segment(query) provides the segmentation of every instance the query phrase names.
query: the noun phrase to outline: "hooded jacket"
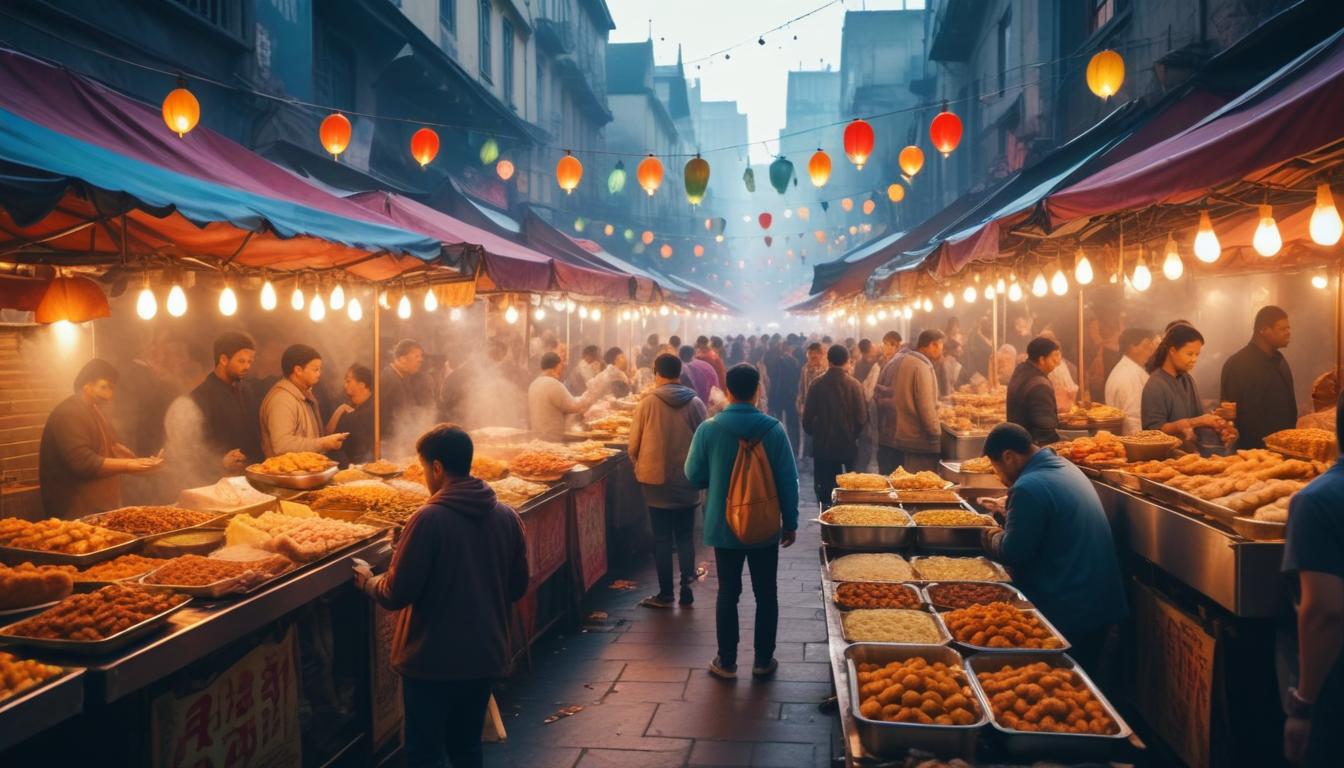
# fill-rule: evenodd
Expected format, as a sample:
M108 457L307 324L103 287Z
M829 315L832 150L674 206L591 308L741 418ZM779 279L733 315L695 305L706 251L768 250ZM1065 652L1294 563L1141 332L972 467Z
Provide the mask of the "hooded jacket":
M493 490L482 480L470 477L450 481L407 521L387 573L368 581L364 589L384 608L400 611L393 639L393 668L406 678L440 681L504 677L509 671L511 655L510 632L511 605L525 594L529 583L529 570L522 523L514 509L499 503Z
M862 385L842 368L832 366L810 386L802 416L802 426L805 432L813 437L813 454L819 459L851 464L855 459L859 435L867 421L867 411Z
M699 491L685 477L684 464L695 429L706 419L706 406L694 390L680 384L663 384L639 401L632 416L628 453L633 463L635 476L642 486L646 502L651 507L663 509L691 507L699 503Z

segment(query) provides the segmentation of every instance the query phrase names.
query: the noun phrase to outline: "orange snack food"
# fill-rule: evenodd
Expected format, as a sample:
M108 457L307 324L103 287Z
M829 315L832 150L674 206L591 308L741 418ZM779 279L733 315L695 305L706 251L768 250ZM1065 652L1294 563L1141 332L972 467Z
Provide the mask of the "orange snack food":
M856 666L860 702L859 711L863 717L873 720L931 725L972 726L980 717L979 705L960 668L940 662L931 663L923 657L915 657L902 661L894 661L885 665L865 663Z
M900 609L919 608L921 601L917 593L909 587L901 584L872 582L848 582L837 585L835 593L835 602L844 609Z
M1108 735L1119 733L1119 724L1109 716L1105 707L1075 672L1064 668L1055 668L1043 661L1018 667L1004 665L993 671L978 671L977 679L990 703L991 710L996 722L1003 727L1021 731Z
M949 611L942 616L951 635L959 642L980 647L1001 648L1061 649L1064 644L1032 613L1021 610L1008 603L995 602Z

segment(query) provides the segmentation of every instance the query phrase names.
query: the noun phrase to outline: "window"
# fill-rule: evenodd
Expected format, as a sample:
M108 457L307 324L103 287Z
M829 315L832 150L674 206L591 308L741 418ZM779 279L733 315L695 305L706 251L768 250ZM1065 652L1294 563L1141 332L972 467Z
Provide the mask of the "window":
M1089 32L1094 33L1101 29L1111 22L1114 18L1127 10L1130 4L1130 0L1089 0L1090 5L1089 20Z
M479 39L480 73L486 81L492 81L491 38L491 0L480 0L479 7Z
M1007 71L1011 60L1010 51L1012 30L1011 26L1012 16L1011 4L1001 18L998 25L997 63L998 67L998 87L1001 96L1007 87Z
M354 50L348 43L335 37L319 25L314 34L314 86L318 101L336 108L351 111L355 108L356 67Z
M456 0L440 0L439 5L439 21L442 30L454 34L456 33Z
M514 42L513 27L507 19L502 19L501 24L502 75L502 86L505 104L514 105Z

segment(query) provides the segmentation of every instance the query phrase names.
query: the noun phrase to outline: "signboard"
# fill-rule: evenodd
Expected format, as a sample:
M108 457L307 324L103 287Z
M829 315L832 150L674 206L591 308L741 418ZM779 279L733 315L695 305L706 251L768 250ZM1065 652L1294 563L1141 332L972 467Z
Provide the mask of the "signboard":
M1210 720L1213 671L1216 641L1199 623L1149 589L1136 584L1137 658L1136 704L1146 720L1185 763L1194 768L1202 768L1210 764Z
M375 603L371 603L373 612L370 688L373 744L375 750L379 749L390 739L399 736L403 715L402 678L392 667L392 646L400 611L390 611Z
M606 519L605 507L607 479L599 481L572 493L574 504L574 520L575 558L582 588L585 592L607 573Z
M553 574L567 561L566 523L566 503L564 495L549 501L529 511L522 519L530 573L529 590L533 589Z
M298 663L295 630L291 625L281 642L263 643L213 679L205 688L189 694L165 693L152 703L152 766L189 766L193 768L215 768L236 767L277 768L302 764L297 685Z

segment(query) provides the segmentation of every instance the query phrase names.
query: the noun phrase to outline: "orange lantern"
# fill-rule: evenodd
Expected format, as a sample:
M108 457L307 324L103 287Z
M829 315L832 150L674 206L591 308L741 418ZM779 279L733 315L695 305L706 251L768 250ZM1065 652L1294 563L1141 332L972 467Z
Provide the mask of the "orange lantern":
M898 157L898 163L902 171L907 178L912 178L921 170L924 163L924 154L918 146L911 144L902 149Z
M875 138L871 125L863 119L855 119L845 129L843 139L844 148L847 156L856 167L861 170L866 163L874 148Z
M651 244L654 238L654 234L650 231L647 230L642 233L641 237L641 241L646 245Z
M769 229L772 222L772 214L765 212L758 215L758 222L762 229Z
M904 186L898 183L891 183L887 189L887 196L892 203L899 202L904 199L906 192Z
M352 129L350 121L343 115L339 113L333 113L322 120L319 129L319 139L326 151L336 159L343 153L350 143Z
M875 209L875 201L871 199L868 199L863 202L862 210L865 215L871 215Z
M853 202L851 198L846 197L842 199L841 204L842 209L846 212L851 212L854 206Z
M198 123L200 115L200 106L198 100L185 86L185 81L178 79L178 86L165 97L162 106L162 116L167 126L181 137L192 130Z
M557 162L556 171L557 184L568 194L578 187L583 174L583 168L581 162L567 150L565 155Z
M664 243L660 249L660 254L661 258L666 259L670 259L673 254L673 249L669 244Z
M506 159L501 159L496 164L496 171L500 179L506 181L511 179L515 172L515 168L513 163Z
M814 231L814 236L816 240L820 244L824 244L826 238L826 234L824 230L819 229Z
M651 153L637 166L637 180L641 187L651 197L661 185L664 173L663 164Z
M822 149L818 148L810 160L808 166L808 172L811 180L815 187L820 188L824 186L828 182L831 172L831 161L829 157Z
M963 128L960 118L948 110L946 102L944 102L942 111L933 118L930 125L930 138L935 148L945 157L955 150L962 138Z
M411 139L411 153L414 159L424 168L435 158L439 150L440 143L437 133L429 128L421 128L414 133Z
M48 324L60 321L78 323L111 316L107 298L101 288L91 279L80 276L58 276L51 281L35 309L34 319L37 323Z
M694 256L698 258L703 256L705 250L703 245L696 244L693 249Z
M1116 94L1123 83L1125 74L1124 59L1114 50L1106 49L1100 51L1091 58L1086 69L1086 80L1090 90L1097 96L1105 100Z

